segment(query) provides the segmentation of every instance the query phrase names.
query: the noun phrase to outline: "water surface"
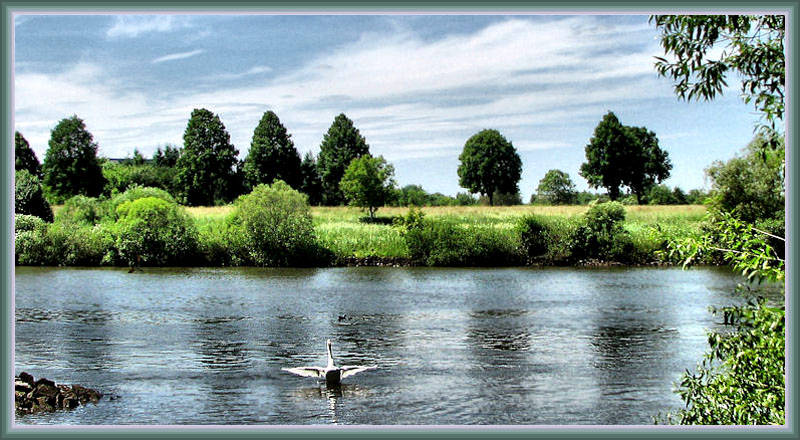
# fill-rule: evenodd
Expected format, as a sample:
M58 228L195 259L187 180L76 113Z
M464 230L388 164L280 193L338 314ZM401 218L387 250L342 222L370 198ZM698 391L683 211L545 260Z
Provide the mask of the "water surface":
M182 268L148 269L129 275L125 269L16 267L15 282L15 373L24 371L62 383L78 383L114 397L67 412L16 416L17 424L378 424L650 424L654 415L679 408L682 402L671 390L683 371L694 368L706 350L706 330L720 325L707 308L744 303L735 286L741 281L726 268L662 269L489 268L485 269L379 268L273 269ZM379 368L346 379L343 387L330 390L311 379L288 375L280 367L325 364L324 342L330 337L338 364L377 364Z

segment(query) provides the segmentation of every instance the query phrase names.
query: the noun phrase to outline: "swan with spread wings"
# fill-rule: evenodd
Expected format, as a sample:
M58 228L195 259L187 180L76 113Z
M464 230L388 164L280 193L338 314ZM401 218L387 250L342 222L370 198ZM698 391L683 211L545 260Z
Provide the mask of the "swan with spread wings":
M343 366L339 367L335 365L332 353L332 344L330 339L326 340L327 352L327 367L308 366L289 368L282 368L281 370L297 375L301 376L319 378L324 378L328 386L340 384L342 379L367 370L376 369L378 366Z

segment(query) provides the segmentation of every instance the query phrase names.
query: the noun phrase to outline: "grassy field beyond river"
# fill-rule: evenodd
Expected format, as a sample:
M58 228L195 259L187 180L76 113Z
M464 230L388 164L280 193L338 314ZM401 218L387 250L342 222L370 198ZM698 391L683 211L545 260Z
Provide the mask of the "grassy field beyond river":
M315 229L321 245L333 251L336 256L342 258L352 257L359 258L377 257L382 258L410 258L409 249L399 229L392 226L392 219L407 214L410 209L398 207L387 207L379 209L375 222L368 222L362 209L349 207L312 207L311 211ZM454 223L467 228L473 228L489 231L496 237L507 239L510 245L517 245L519 238L514 229L524 215L536 214L554 223L576 221L587 211L588 206L538 206L524 205L505 207L472 206L468 207L424 207L420 209L428 219ZM653 236L653 228L658 228L666 235L682 235L697 231L706 209L701 205L656 206L625 206L626 216L624 227L630 234L636 248L645 253L658 248L658 238ZM198 228L208 228L221 221L233 210L231 206L214 207L188 207L187 211L195 218Z

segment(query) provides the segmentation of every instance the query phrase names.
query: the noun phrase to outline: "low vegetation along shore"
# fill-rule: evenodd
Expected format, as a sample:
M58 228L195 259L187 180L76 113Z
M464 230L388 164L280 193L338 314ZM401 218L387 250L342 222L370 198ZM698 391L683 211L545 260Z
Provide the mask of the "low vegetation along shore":
M696 235L701 231L706 208L699 205L663 206L627 206L614 202L598 203L587 206L509 206L429 207L417 208L383 207L375 218L369 218L362 209L351 207L308 207L303 195L280 182L261 186L230 205L213 207L182 207L161 189L137 187L105 200L79 196L55 208L52 224L35 217L18 215L15 222L15 254L18 265L148 266L318 266L373 265L480 266L620 264L640 265L669 263L665 240Z

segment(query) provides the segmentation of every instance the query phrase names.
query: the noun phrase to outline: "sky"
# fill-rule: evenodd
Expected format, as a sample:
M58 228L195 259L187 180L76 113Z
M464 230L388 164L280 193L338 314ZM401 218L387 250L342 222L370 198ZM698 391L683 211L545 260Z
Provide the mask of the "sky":
M28 140L40 161L44 159L50 132L61 119L78 115L99 144L98 155L111 158L131 157L135 147L146 157L167 144L180 146L192 109L205 108L219 115L242 159L246 157L254 130L265 111L273 110L291 135L299 154L319 153L319 145L337 114L346 113L366 139L371 153L393 163L397 185L419 184L427 191L453 195L467 190L458 186L458 158L468 137L486 128L499 130L516 148L524 166L519 188L525 202L549 169L565 170L581 191L589 188L578 172L594 129L606 113L612 110L624 125L647 127L656 133L661 148L667 151L674 167L666 184L686 190L710 187L703 170L714 161L731 159L752 139L758 114L740 99L740 80L730 76L722 98L706 102L678 101L671 80L657 76L654 56L663 56L657 31L645 15L276 15L258 14L42 15L18 14L14 15L14 127Z

